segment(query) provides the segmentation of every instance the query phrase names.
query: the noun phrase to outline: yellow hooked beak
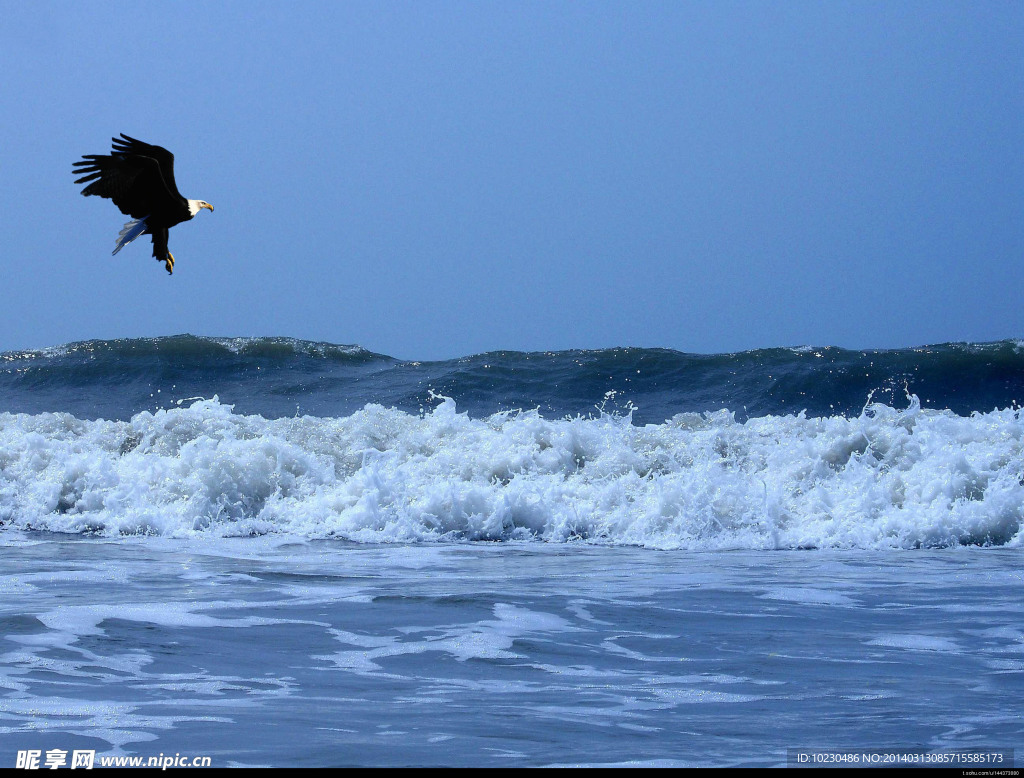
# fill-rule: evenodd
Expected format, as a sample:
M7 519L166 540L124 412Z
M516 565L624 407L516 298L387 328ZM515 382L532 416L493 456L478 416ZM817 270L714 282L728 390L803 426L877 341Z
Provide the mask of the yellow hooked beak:
M208 203L204 203L204 204L200 206L200 209L209 209L213 213L214 209L212 205Z

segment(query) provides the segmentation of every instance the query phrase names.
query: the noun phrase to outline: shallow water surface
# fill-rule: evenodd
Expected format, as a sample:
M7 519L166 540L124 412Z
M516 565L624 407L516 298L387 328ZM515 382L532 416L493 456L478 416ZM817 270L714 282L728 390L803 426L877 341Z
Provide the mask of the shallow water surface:
M529 542L375 545L278 537L178 539L154 537L111 539L9 531L2 536L4 563L0 580L0 765L13 766L18 749L97 749L97 753L209 755L214 765L370 765L528 766L564 764L785 765L787 748L1012 748L1024 745L1020 700L1024 695L1024 586L1019 548L965 548L907 551L676 551Z

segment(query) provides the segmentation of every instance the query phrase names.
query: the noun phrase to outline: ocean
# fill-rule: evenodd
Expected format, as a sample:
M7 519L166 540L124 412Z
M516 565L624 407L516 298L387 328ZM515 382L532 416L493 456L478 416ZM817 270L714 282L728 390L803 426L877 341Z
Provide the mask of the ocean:
M535 353L495 352L446 361L406 361L348 346L280 338L179 337L83 342L0 357L0 767L91 752L97 759L207 759L215 766L800 766L892 764L1007 767L1024 741L1024 418L1024 342L962 343L874 352L800 346L710 356L637 348Z

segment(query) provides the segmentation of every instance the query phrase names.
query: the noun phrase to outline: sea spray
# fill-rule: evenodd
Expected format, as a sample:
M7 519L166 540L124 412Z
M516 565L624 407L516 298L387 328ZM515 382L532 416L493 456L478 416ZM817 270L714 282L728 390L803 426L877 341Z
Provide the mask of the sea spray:
M448 397L421 414L370 404L347 416L266 418L240 412L214 398L178 408L138 413L126 421L84 420L66 413L0 414L0 522L11 528L108 535L243 536L272 533L363 542L481 541L574 542L673 549L898 548L1020 544L1024 499L1024 427L1019 410L1009 408L964 416L927 408L913 395L903 410L873 402L855 416L768 415L739 421L731 411L678 414L660 424L635 425L629 416L610 413L552 419L533 409L473 418Z

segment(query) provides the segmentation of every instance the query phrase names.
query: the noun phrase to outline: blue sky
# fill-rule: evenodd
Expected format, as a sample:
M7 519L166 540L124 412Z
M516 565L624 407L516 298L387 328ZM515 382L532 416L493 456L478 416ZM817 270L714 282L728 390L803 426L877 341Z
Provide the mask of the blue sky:
M2 162L0 350L42 347L76 340L164 335L285 336L354 344L408 359L447 358L496 349L536 350L638 346L709 352L808 344L871 348L1024 337L1024 4L1017 2L379 2L26 3L0 1L0 145ZM170 148L180 191L216 206L170 232L177 264L172 278L150 256L148 237L110 257L123 217L109 201L79 196L70 165L84 153L105 153L119 131Z

